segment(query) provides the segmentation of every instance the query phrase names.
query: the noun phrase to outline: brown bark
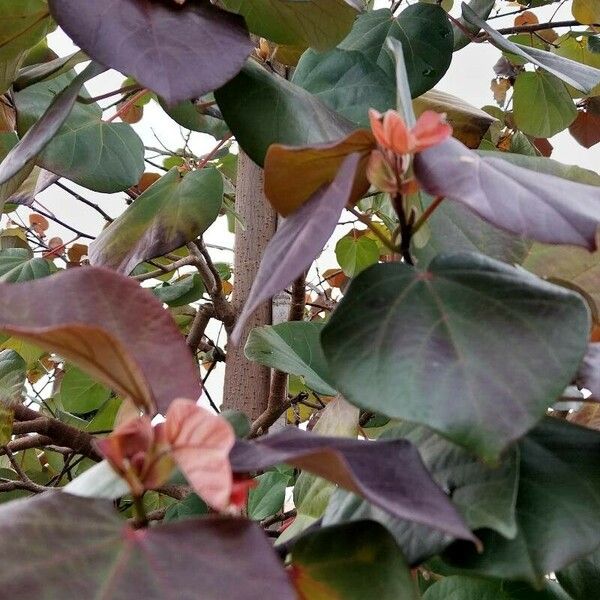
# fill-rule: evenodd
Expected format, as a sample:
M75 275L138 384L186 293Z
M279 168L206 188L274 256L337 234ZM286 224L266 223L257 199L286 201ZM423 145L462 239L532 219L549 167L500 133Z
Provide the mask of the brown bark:
M248 296L266 246L276 231L277 225L277 216L264 196L263 185L263 171L244 153L240 150L238 161L236 193L236 210L245 222L245 231L238 223L236 227L234 269L234 289L232 302L235 313L239 313ZM243 411L252 419L256 419L267 407L270 388L270 369L249 361L244 356L244 345L249 332L254 327L271 323L272 317L271 302L265 302L247 322L238 345L234 347L229 346L227 351L223 402L223 408Z

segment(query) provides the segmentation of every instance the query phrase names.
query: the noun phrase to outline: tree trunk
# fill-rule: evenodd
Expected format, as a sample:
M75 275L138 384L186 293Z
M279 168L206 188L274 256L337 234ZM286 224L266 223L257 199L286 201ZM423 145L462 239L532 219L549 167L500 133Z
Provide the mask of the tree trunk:
M236 198L236 210L245 222L245 231L237 223L235 237L233 309L238 314L247 299L265 249L277 228L277 216L264 196L263 185L263 171L240 149L237 171ZM243 411L253 420L260 416L267 406L270 389L270 369L249 361L245 358L243 350L249 331L259 325L271 324L272 320L271 302L265 302L247 322L238 346L227 348L223 403L223 408Z

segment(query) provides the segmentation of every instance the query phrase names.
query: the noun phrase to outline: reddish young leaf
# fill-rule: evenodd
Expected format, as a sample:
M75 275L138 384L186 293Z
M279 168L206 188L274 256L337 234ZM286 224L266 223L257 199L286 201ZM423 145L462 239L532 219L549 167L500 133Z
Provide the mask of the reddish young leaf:
M167 411L165 426L166 439L171 449L171 454L188 481L200 497L216 510L224 510L228 507L232 493L232 476L229 453L235 442L235 435L232 427L227 420L200 407L190 400L175 399Z
M152 0L105 0L101 2L74 0L50 0L49 5L53 17L78 46L97 61L132 77L143 86L156 92L172 105L185 100L202 96L225 83L239 71L253 48L242 18L211 5L208 1L188 2L181 6Z
M108 437L97 442L97 446L116 472L125 480L134 496L141 497L146 490L161 486L168 480L174 468L174 464L171 457L168 453L168 445L165 438L165 427L163 422L154 427L149 416L144 416L128 421L115 429Z
M364 174L370 152L375 146L375 140L370 131L362 129L354 132L336 142L295 147L278 144L273 144L269 147L265 160L265 194L275 209L283 216L290 215L325 185L333 181L344 160L352 153L359 153L361 157L361 165L357 172L352 195L352 200L357 201L368 190L369 184Z
M361 162L361 154L355 153L346 157L333 182L315 193L311 199L285 220L267 246L261 264L245 306L236 324L231 341L237 343L245 322L258 306L291 283L308 267L318 255L336 227L340 215L345 205L350 200L357 171Z
M476 541L454 506L433 480L423 464L416 448L407 440L362 441L343 438L319 436L290 427L279 433L266 436L255 441L237 440L230 455L233 473L251 473L281 463L287 463L315 474L363 497L394 516L430 526L461 539Z
M59 598L63 600L79 600L102 597L123 600L159 600L193 598L205 600L295 600L296 596L285 570L273 550L271 544L257 525L245 519L207 517L134 530L114 510L111 501L93 500L57 492L2 504L0 508L0 538L11 541L11 552L5 557L0 574L0 590L3 598Z
M47 278L20 284L0 284L0 329L31 342L47 350L56 352L79 366L119 393L131 399L149 414L166 410L173 399L178 396L198 398L201 386L197 367L177 327L169 314L152 294L130 279L103 268L83 267L68 270Z
M571 134L580 145L586 148L590 148L600 142L600 114L593 112L584 110L579 112L576 119L568 129Z
M415 175L425 190L433 196L443 196L461 203L493 225L526 238L554 244L572 244L586 247L591 250L596 248L596 230L600 220L600 188L577 183L558 177L528 170L489 155L481 156L467 148L455 139L450 139L439 145L416 155L414 162Z

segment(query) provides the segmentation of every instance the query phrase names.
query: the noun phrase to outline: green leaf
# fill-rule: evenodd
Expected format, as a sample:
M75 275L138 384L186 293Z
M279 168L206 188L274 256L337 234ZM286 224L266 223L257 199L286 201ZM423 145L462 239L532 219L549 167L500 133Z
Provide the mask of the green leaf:
M22 172L29 174L34 163L39 159L38 154L44 150L64 125L75 103L84 82L104 72L106 68L99 64L92 62L80 73L76 75L72 74L66 75L59 89L47 99L48 103L38 107L39 113L34 116L27 127L27 131L17 145L15 145L5 157L0 165L0 182L4 183L16 177ZM17 117L21 116L20 109L15 98Z
M110 390L79 369L73 366L69 366L66 370L60 385L60 398L63 408L68 412L78 414L84 414L99 409L106 401L110 395Z
M371 521L359 521L326 528L305 535L294 545L292 553L292 571L295 584L303 598L318 600L338 598L346 600L364 600L371 597L380 600L416 600L418 596L406 562L393 538L382 525Z
M353 277L357 275L366 268L378 262L380 252L378 245L373 239L364 235L356 238L352 231L339 240L335 247L335 254L339 265L348 277Z
M4 93L10 86L28 51L48 34L53 24L45 0L0 0L0 94Z
M600 548L593 553L567 566L567 567L556 573L556 577L564 589L569 593L573 600L588 600L594 597L600 588Z
M369 125L368 111L370 107L382 112L394 107L396 90L395 79L359 52L336 49L324 54L311 50L303 54L294 73L293 82L310 92L331 108L358 125L365 127Z
M486 20L489 16L495 4L495 0L469 0L468 5L481 19ZM471 38L466 35L464 31L454 23L452 25L454 36L454 51L460 50L466 46L471 42ZM475 35L480 32L480 28L469 23L461 16L458 20L459 23L471 33Z
M413 253L419 264L426 265L440 253L457 252L479 252L491 258L511 264L520 264L526 256L532 242L511 234L491 225L463 206L457 203L444 201L427 220L427 225L429 232L429 238L424 246L419 247L416 239L413 244ZM435 198L431 196L421 191L423 208L427 208Z
M127 123L106 123L102 121L102 109L95 103L89 104L75 103L67 119L36 160L38 165L94 191L110 193L125 190L138 182L144 170L143 144L132 128ZM72 82L74 77L72 72L38 83L15 94L18 118L18 131L21 136L37 122L56 96Z
M424 525L395 517L380 508L356 495L338 487L331 496L326 510L323 516L322 526L329 526L348 522L368 520L377 522L384 526L392 535L410 565L416 565L439 553L452 542L453 538L448 534Z
M516 509L518 532L516 537L511 540L487 529L476 532L483 545L484 553L478 554L469 546L456 541L444 555L444 561L465 573L470 572L500 578L524 580L536 585L543 582L545 574L558 571L595 550L600 544L600 529L597 525L597 516L600 510L600 432L580 427L558 419L547 417L519 443L520 457L520 478Z
M199 516L205 515L209 513L209 509L205 502L196 494L192 492L186 496L183 500L174 504L168 508L165 514L164 521L166 523L174 521L179 521L188 519L192 519Z
M23 248L12 248L0 251L0 281L5 282L21 282L40 278L48 275L52 272L50 264L47 260L40 258L32 258L29 251Z
M34 160L30 160L21 167L16 169L16 172L8 177L7 180L0 184L0 206L4 208L6 202L21 186L25 182L32 172L35 165ZM11 132L0 132L0 162L3 162L6 157L18 143L18 138L16 134Z
M514 538L517 532L515 514L519 477L519 455L516 449L509 450L498 465L491 467L483 464L474 456L424 427L404 423L385 430L380 439L391 439L404 438L416 445L426 466L439 485L451 495L453 501L471 529L489 528L508 538Z
M207 96L196 102L187 100L171 107L162 99L158 97L158 101L161 107L176 123L189 130L204 133L211 135L217 139L221 139L228 133L229 129L224 120L215 117L202 110L198 105L207 100Z
M536 589L521 583L482 579L459 576L444 577L428 589L423 596L423 600L447 600L451 598L458 600L570 600L569 596L560 587L556 582L545 582L543 589Z
M483 20L468 6L463 1L462 6L463 18L473 25L482 29L488 34L490 42L503 51L514 54L540 67L581 91L585 93L591 92L600 82L600 70L583 65L575 61L563 58L547 51L514 43L506 39Z
M223 0L223 7L244 16L248 27L251 32L279 44L303 47L312 47L321 51L329 49L343 39L350 29L360 7L357 3L351 0Z
M285 498L285 492L290 480L290 476L277 471L270 471L257 477L258 486L250 491L248 497L248 517L254 520L261 520L273 515L282 509Z
M581 37L580 32L568 32L556 39L553 44L551 50L556 55L569 59L596 69L600 69L600 55L593 51L592 47L594 38L586 36ZM575 98L585 95L579 90L571 86L568 86L569 93ZM596 96L600 94L600 83L587 95L592 96Z
M371 63L378 66L387 74L391 81L395 81L395 69L393 60L386 50L386 41L389 36L401 42L412 98L419 96L435 86L447 71L451 63L453 46L453 32L446 13L439 5L418 3L407 7L395 19L389 9L381 9L365 13L358 18L352 30L338 47L344 50L360 52Z
M144 192L89 245L89 259L91 264L106 266L127 274L140 263L172 251L201 235L216 219L222 204L223 188L222 177L215 168L206 168L182 174L175 167Z
M326 361L319 342L319 337L323 328L323 323L298 321L278 324L273 326L263 326L254 328L250 333L245 348L245 354L248 359L281 371L302 377L308 387L321 394L328 395L335 395L336 391L330 383L331 377L328 372Z
M62 75L74 68L77 65L90 60L83 51L79 50L67 56L57 58L50 61L25 67L20 70L18 77L13 84L15 91L18 91L33 84Z
M577 109L564 83L550 73L538 72L523 72L518 75L514 87L513 105L515 123L520 130L534 137L546 138L551 137L567 128L577 118Z
M153 293L163 302L167 304L171 307L177 307L186 305L196 301L201 297L205 290L201 277L198 273L184 275L173 283L165 283L152 289Z
M580 296L481 255L466 254L442 255L433 261L426 273L401 263L373 265L355 279L324 330L321 339L332 377L341 393L352 403L367 410L426 425L488 460L494 460L502 450L532 427L571 381L585 352L590 321L587 308Z
M215 97L227 124L244 150L256 164L263 166L267 150L271 144L277 143L295 146L335 141L345 136L355 129L355 125L331 109L324 103L313 95L294 84L272 74L250 61L245 66L238 75L221 88L215 91Z
M0 353L0 406L4 405L8 405L21 400L27 367L25 362L22 357L13 350L2 350Z

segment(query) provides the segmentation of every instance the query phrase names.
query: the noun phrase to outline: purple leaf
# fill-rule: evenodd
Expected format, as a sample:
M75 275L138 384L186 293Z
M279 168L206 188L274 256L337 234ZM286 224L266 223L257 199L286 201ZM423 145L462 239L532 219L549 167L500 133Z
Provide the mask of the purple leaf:
M180 332L169 314L149 291L141 288L137 282L107 269L94 267L80 267L67 270L50 277L19 284L12 283L0 284L0 329L16 337L22 338L46 350L58 352L62 357L73 362L150 414L154 414L157 409L164 412L174 398L183 397L196 400L200 394L201 386L198 369Z
M234 473L251 473L281 463L287 463L315 474L361 496L395 517L427 525L461 539L476 541L455 507L433 480L423 464L417 449L408 440L362 441L343 438L319 436L290 427L279 433L262 437L256 441L238 440L229 455Z
M132 0L86 0L50 0L49 5L53 17L78 46L96 60L134 78L142 85L156 92L172 105L184 100L199 97L225 83L240 70L253 48L242 18L213 6L206 0L191 2L178 6L174 1Z
M283 566L274 552L270 543L257 525L247 520L215 516L135 530L119 517L109 501L85 499L58 492L3 504L0 508L0 535L3 540L11 539L11 551L3 560L3 567L0 573L1 598L12 598L77 600L102 597L123 600L171 600L187 598L218 600L241 598L245 600L294 600L296 596Z
M461 203L490 223L509 232L531 239L554 244L570 244L583 246L591 250L596 249L596 231L600 218L600 188L577 183L558 177L524 169L499 158L478 155L453 138L416 156L414 162L415 174L425 191L433 195L442 196Z
M68 117L83 84L90 79L104 72L106 68L92 61L88 67L73 79L69 85L60 92L38 121L31 127L16 146L9 152L0 165L0 184L5 182L18 173L27 163L35 158L53 138Z
M335 229L341 213L351 196L355 173L361 159L360 153L354 153L346 157L335 178L330 185L319 190L297 210L285 219L267 246L257 275L247 300L231 337L231 343L238 343L244 323L260 304L282 290L299 276L317 257Z

